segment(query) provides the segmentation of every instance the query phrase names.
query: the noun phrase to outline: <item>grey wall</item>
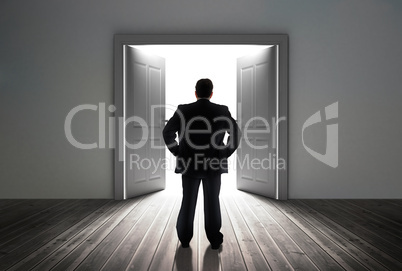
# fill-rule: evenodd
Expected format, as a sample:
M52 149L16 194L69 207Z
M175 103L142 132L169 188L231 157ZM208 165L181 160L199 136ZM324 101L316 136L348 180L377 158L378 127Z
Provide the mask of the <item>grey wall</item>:
M111 149L78 150L68 143L64 134L64 122L66 114L74 107L83 103L109 105L113 103L113 34L252 34L285 33L290 36L289 157L289 197L294 198L397 198L402 197L401 163L401 147L402 129L400 125L402 86L402 1L339 1L197 0L76 1L9 1L0 2L0 121L1 125L0 150L0 198L113 198L113 158ZM308 116L339 100L339 166L334 169L316 160L304 149L301 138L302 125ZM87 143L97 141L98 121L96 112L87 111L74 121L73 129L77 138ZM323 153L325 149L325 125L317 126L306 135L306 145Z

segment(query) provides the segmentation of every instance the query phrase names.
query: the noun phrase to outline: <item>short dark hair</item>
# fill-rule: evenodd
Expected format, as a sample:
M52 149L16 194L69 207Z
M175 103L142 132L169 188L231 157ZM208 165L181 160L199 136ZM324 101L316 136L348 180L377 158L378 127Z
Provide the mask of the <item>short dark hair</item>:
M212 93L213 87L212 81L210 79L204 78L206 79L201 79L197 81L195 88L196 88L196 93L199 98L208 98L210 97Z

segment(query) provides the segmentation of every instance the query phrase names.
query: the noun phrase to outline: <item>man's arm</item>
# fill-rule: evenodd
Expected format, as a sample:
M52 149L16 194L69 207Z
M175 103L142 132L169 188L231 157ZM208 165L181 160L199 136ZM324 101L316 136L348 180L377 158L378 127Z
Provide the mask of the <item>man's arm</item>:
M179 146L176 140L176 132L179 132L180 126L180 121L181 119L179 115L179 109L177 109L173 116L166 124L163 130L163 137L166 145L170 152L175 156L177 156L179 151Z
M229 119L230 123L227 131L229 135L227 142L227 148L224 149L226 153L225 152L225 157L230 157L238 147L240 143L241 133L241 131L237 123L232 117L228 109L227 110L227 116Z

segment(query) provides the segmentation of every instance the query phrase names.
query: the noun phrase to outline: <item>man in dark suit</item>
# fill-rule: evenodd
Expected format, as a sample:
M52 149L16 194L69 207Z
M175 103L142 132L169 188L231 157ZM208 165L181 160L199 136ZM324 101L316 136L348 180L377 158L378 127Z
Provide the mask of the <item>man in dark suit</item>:
M221 218L219 198L221 183L221 174L228 172L227 158L235 151L239 144L240 130L236 122L231 116L227 106L220 105L210 102L213 92L213 85L210 79L201 79L197 82L195 94L197 101L189 104L179 105L173 116L167 123L163 131L164 140L168 148L176 157L176 167L175 172L182 174L183 197L176 228L182 247L188 247L193 235L193 224L199 186L202 180L204 196L205 231L208 239L211 244L212 249L218 249L223 241L223 235L220 231L221 225ZM225 133L230 134L225 145L224 141ZM178 133L178 143L176 139L176 133Z

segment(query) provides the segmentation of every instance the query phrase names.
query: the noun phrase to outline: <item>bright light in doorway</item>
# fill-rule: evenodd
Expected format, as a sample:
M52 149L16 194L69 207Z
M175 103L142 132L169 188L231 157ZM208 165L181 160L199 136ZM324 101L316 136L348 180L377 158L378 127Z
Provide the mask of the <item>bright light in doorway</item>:
M214 85L214 93L211 101L217 103L227 105L234 116L236 113L236 62L237 58L247 55L251 55L270 46L260 45L139 45L134 47L148 53L158 55L166 59L166 104L176 107L178 105L195 101L194 91L195 85L198 79L205 78L211 79ZM174 112L166 112L167 117L171 116Z
M196 82L202 78L207 78L211 79L214 85L214 93L211 101L215 103L222 104L228 106L233 117L236 118L236 102L237 98L236 91L237 80L236 67L237 59L243 56L248 56L256 53L261 50L273 46L263 45L135 45L134 47L146 53L160 56L166 59L166 104L168 105L165 118L169 119L174 114L174 109L180 104L192 103L196 100L194 92ZM175 170L166 170L167 190L173 193L181 190L181 177L173 172ZM231 167L228 174L222 174L222 192L227 193L235 188L236 177L236 173L233 167ZM234 165L236 158L234 154L230 159L229 164Z

